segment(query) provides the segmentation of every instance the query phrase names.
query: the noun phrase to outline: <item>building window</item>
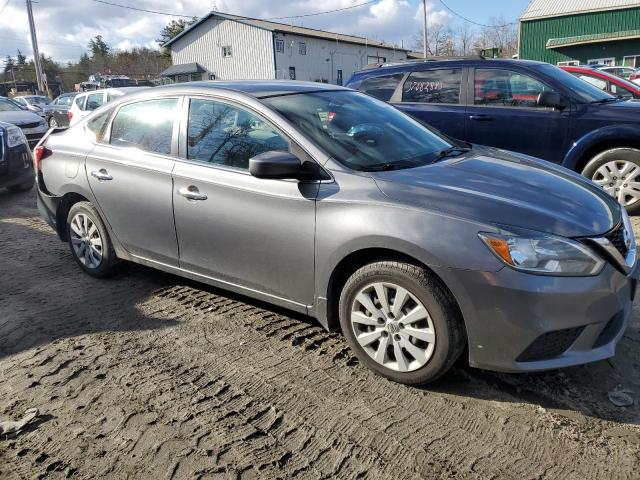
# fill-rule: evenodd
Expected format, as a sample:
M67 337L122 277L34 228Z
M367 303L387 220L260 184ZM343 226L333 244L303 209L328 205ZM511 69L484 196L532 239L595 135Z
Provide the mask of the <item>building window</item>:
M640 67L640 55L634 55L632 56L624 56L623 59L623 66L638 68Z
M302 42L300 42L299 45L299 54L302 55L306 55L306 43Z
M336 80L336 84L340 86L343 85L343 71L340 69L337 70Z
M587 62L588 65L603 64L609 66L614 66L615 64L615 57L606 57L608 58L590 59Z
M209 80L216 80L216 74L214 73L210 73L209 76Z
M289 67L289 79L292 80L296 80L296 74L295 67Z
M557 63L558 66L579 66L580 64L581 63L577 60L574 60L570 61L562 61Z
M280 39L276 39L275 42L275 48L277 53L284 53L284 40Z
M223 46L222 49L223 53L223 57L231 57L232 55L232 47L230 46Z

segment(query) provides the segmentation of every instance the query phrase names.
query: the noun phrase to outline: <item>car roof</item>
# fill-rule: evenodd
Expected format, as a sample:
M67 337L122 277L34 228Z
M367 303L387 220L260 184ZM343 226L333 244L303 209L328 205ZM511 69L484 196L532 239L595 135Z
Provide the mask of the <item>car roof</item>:
M153 92L163 92L175 90L183 90L193 92L198 91L201 93L218 89L240 92L259 98L312 92L350 90L350 89L336 85L313 82L296 81L288 80L254 80L220 81L199 81L162 86L153 88Z

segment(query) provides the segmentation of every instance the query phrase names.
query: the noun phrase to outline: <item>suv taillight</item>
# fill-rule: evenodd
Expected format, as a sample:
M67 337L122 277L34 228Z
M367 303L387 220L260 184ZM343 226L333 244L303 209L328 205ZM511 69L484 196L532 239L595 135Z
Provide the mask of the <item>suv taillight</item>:
M69 110L67 113L67 115L69 122L71 121L73 116L73 112Z
M51 155L52 151L43 145L38 145L34 150L34 165L36 172L40 171L41 167L42 160L50 155Z

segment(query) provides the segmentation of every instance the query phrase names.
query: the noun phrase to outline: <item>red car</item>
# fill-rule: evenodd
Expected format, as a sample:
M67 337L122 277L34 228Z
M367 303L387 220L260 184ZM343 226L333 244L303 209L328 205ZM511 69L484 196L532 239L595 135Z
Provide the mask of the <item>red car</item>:
M581 79L586 81L599 88L615 96L620 96L627 99L640 99L640 86L634 83L617 76L608 73L604 71L586 67L572 66L561 66L562 69Z

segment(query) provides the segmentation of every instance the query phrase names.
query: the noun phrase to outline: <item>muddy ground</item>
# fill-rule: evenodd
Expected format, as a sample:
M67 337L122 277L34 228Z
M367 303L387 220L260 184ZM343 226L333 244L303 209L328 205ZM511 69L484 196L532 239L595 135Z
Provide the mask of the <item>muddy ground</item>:
M638 479L640 462L640 336L638 316L619 346L617 357L609 361L544 374L508 375L473 370L461 363L441 381L425 389L404 387L379 378L357 363L341 336L326 333L309 318L147 268L132 265L113 280L95 280L80 272L67 249L37 214L33 193L14 196L0 191L0 421L18 417L31 406L40 409L40 417L19 436L0 438L0 478L283 478L373 478ZM637 401L632 407L615 407L607 393L620 385Z

